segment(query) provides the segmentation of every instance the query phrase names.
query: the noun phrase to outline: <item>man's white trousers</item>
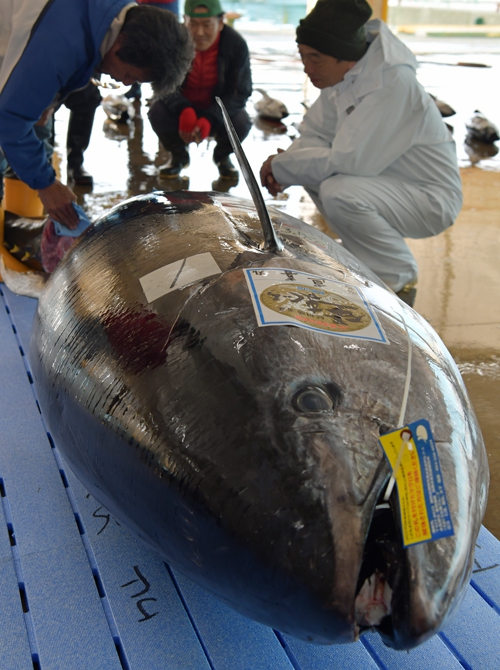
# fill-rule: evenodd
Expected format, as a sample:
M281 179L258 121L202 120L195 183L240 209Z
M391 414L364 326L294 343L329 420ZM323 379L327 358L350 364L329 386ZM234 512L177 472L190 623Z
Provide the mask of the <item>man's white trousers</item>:
M431 198L422 190L413 185L391 177L356 177L345 175L334 175L321 182L317 188L305 188L308 192L330 227L337 233L345 247L374 272L391 288L396 291L417 278L417 263L404 238L424 238L438 234L449 226L453 220L444 221L441 207L433 206Z

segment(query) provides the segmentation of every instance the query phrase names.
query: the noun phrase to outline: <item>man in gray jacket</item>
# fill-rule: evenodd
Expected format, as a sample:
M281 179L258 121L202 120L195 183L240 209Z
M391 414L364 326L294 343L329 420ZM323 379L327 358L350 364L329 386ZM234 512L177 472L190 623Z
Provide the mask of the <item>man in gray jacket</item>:
M293 184L303 184L331 228L340 236L345 247L361 260L404 300L412 304L416 293L417 264L404 238L422 238L438 234L453 224L462 204L461 182L458 169L455 145L434 102L416 79L416 59L403 43L394 36L381 20L369 21L372 11L366 0L319 0L316 6L297 28L296 39L306 74L321 93L306 115L300 128L301 135L286 151L269 157L261 168L261 182L274 195Z

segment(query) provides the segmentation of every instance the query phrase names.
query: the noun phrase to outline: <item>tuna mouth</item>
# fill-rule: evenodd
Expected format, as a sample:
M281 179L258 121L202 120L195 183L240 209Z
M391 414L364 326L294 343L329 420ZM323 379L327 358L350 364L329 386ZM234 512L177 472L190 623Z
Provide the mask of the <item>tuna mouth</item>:
M396 646L397 630L406 618L407 607L404 596L408 591L408 581L406 559L392 496L389 502L380 502L376 505L366 540L357 584L355 604L355 620L361 635L365 630L377 629L387 646Z

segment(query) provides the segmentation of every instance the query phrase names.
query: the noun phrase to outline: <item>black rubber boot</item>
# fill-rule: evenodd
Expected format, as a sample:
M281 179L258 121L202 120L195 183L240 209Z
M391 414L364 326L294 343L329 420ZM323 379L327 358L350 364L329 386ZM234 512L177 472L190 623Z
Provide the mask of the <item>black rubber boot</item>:
M178 134L159 135L160 141L164 148L171 153L171 157L170 162L160 167L159 172L160 177L171 178L176 178L184 167L189 166L189 153L185 144Z
M396 294L400 299L411 307L413 307L415 302L417 290L416 285L416 281L405 285L403 288L396 292Z
M97 87L90 82L85 88L74 91L64 100L64 104L70 111L66 141L67 165L67 175L68 183L91 188L93 184L93 177L83 167L84 153L88 147L92 132L96 109L101 103L102 97Z
M220 177L224 179L233 180L237 180L239 175L238 171L232 162L229 156L223 156L220 160L216 161L214 160L218 168Z
M72 182L77 185L86 186L93 186L93 178L91 174L86 171L83 165L77 165L73 167L68 166L67 171L67 177L69 182Z

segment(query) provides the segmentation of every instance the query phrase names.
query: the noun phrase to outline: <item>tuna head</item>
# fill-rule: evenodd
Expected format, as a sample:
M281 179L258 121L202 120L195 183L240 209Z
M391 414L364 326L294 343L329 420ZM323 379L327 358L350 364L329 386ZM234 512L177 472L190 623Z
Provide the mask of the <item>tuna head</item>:
M452 362L436 347L437 341L422 321L379 288L373 289L389 344L354 341L293 327L255 327L255 317L241 269L227 273L203 294L202 305L192 303L184 315L190 329L190 345L181 337L169 349L169 367L176 384L161 394L162 414L176 418L170 428L186 437L184 445L198 492L219 524L239 547L244 547L272 577L245 581L245 592L232 597L232 605L249 615L291 634L320 643L353 641L365 629L377 627L388 645L409 649L433 635L461 599L470 574L475 539L484 509L486 486L476 498L485 469L483 444ZM377 438L398 425L408 352L407 336L401 322L389 315L388 307L403 311L415 341L407 420L427 418L434 428L455 529L455 536L403 549L401 538L401 521L395 493L386 506L381 502L391 472ZM196 423L198 435L193 440L184 429Z
M367 301L378 317L387 342L336 336L293 326L259 326L244 269L274 267L337 277L342 249L330 264L290 245L280 257L245 246L218 208L200 209L199 196L186 194L184 220L170 204L168 227L162 207L138 200L129 226L122 226L123 208L109 217L108 224L87 233L52 276L41 299L32 344L32 366L42 409L56 442L83 483L123 523L139 535L176 568L243 613L280 630L317 643L348 643L375 626L388 644L400 649L415 646L437 631L462 598L470 574L474 545L484 510L487 482L484 446L456 367L432 329L385 289L351 271L348 255L341 276L362 287ZM404 549L402 545L400 511L394 491L386 503L382 502L391 471L377 438L398 425L411 339L413 352L406 422L427 418L434 432L455 535ZM146 301L138 278L153 269L210 248L222 272ZM247 225L248 211L238 227Z

